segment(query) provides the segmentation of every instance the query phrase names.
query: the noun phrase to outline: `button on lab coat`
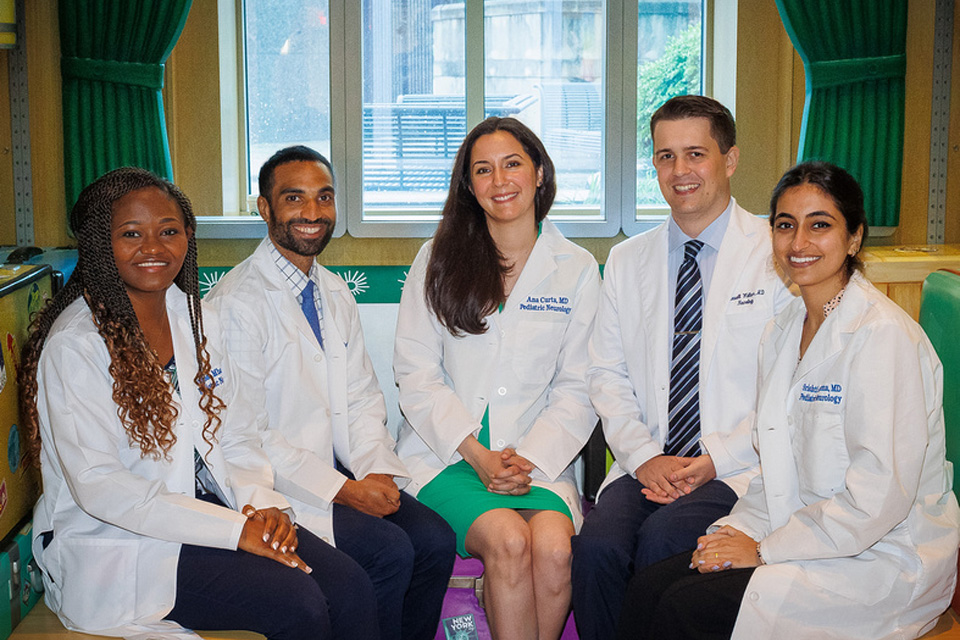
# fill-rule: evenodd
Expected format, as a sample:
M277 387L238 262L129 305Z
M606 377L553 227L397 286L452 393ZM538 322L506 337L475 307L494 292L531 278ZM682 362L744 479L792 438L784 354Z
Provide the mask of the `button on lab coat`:
M759 540L766 564L755 571L743 599L733 637L742 639L913 638L930 629L951 600L956 574L960 511L951 488L953 467L945 459L941 364L919 325L857 273L849 283L839 307L826 318L798 366L800 336L806 310L801 300L796 301L770 325L761 348L761 388L755 435L763 474L752 481L749 491L717 525L728 524Z
M208 350L219 397L228 405L214 446L210 452L201 435L206 416L198 407L199 391L193 383L197 365L185 294L172 287L166 296L182 398L176 430L177 439L165 458L142 457L138 446L130 444L112 399L113 380L109 373L110 356L83 298L74 301L56 320L47 339L38 365L38 408L42 441L41 462L44 491L35 509L33 551L44 574L46 602L67 628L106 635L135 635L143 632L153 638L180 630L179 624L161 620L174 606L177 565L181 543L235 550L246 518L241 513L194 499L194 446L205 456L206 463L233 509L245 506L289 508L288 502L272 490L272 474L252 428L247 428L248 409L236 393L233 368L219 353L216 329L208 327ZM54 537L44 549L41 534L53 531Z
M582 516L572 462L589 437L597 421L586 391L587 343L591 332L599 293L599 271L591 254L562 237L554 225L544 219L542 231L502 311L486 317L488 329L484 334L456 337L446 330L427 306L424 295L424 280L432 242L424 245L409 272L400 303L394 361L401 408L406 419L399 437L398 452L412 475L411 491L418 491L447 466L462 459L456 450L467 436L478 434L483 413L489 405L491 450L512 447L538 467L532 475L534 485L549 488L565 500L578 526Z

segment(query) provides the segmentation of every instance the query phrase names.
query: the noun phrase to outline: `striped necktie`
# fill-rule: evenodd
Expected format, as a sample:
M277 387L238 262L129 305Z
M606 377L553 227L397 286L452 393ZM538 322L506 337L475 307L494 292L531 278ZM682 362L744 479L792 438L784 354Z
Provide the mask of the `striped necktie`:
M676 292L672 360L669 401L669 428L664 454L674 456L694 456L700 453L699 367L702 318L702 282L696 258L704 243L698 239L686 242L684 259L679 269Z

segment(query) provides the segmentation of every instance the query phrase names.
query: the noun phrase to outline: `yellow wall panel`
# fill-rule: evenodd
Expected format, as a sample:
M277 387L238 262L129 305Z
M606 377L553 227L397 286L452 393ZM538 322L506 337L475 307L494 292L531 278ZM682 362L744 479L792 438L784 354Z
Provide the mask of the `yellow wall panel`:
M65 246L73 243L67 232L64 173L59 31L57 3L51 1L25 2L27 66L28 70L29 108L35 243L40 246Z
M0 50L0 244L11 245L16 243L16 226L13 175L10 104L9 98L8 55L7 50Z

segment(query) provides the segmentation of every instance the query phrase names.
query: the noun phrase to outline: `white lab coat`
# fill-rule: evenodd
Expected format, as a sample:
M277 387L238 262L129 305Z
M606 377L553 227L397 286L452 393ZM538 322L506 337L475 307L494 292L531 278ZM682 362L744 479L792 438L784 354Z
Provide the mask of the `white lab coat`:
M364 343L357 305L344 280L321 267L319 289L323 312L324 349L319 344L294 295L268 249L269 238L264 240L250 257L225 275L205 299L219 310L226 348L242 372L240 385L252 404L265 408L269 419L259 424L263 446L275 471L275 488L290 500L300 523L330 544L335 544L331 505L347 478L335 469L335 455L359 480L372 473L391 474L402 488L409 474L394 452L395 442L385 427L386 411L382 393Z
M605 267L603 289L594 335L590 343L591 365L588 374L591 399L603 422L605 439L616 460L601 488L625 474L635 476L636 468L661 453L668 431L668 409L671 360L670 327L674 306L668 295L668 221L655 229L614 246ZM703 311L700 368L701 445L711 456L719 478L742 496L756 471L757 457L750 440L751 416L756 403L757 353L764 325L793 297L773 267L769 223L752 215L733 202L732 212L718 255Z
M246 518L239 512L194 499L194 446L204 455L209 468L233 509L245 506L289 508L288 502L273 490L269 463L258 446L256 432L245 420L247 409L235 392L233 367L218 352L216 330L207 330L210 359L219 397L227 404L217 443L210 452L201 435L206 416L198 406L199 391L192 382L197 371L195 350L184 293L171 286L166 297L182 396L174 444L165 458L142 457L139 446L130 444L112 399L113 380L109 372L110 356L83 298L74 301L55 321L40 357L37 376L43 494L35 508L33 552L44 575L46 603L69 629L107 635L163 637L180 629L175 623L161 620L175 605L176 573L181 543L235 550ZM41 534L52 531L55 537L44 549Z
M940 361L919 325L857 273L849 283L839 307L829 315L797 365L805 308L801 299L794 302L768 328L761 349L761 387L755 435L763 471L729 515L715 524L732 526L759 540L766 564L755 571L743 599L733 637L742 639L913 638L930 629L951 601L956 574L960 511L951 488L953 466L946 461L942 404L943 382Z
M398 453L412 474L411 490L417 492L447 466L462 460L456 450L467 436L479 434L481 418L489 405L490 449L513 447L537 467L532 475L533 485L549 488L566 502L578 528L582 518L572 462L597 424L586 390L587 347L599 295L599 274L596 262L587 251L565 239L551 222L544 220L540 235L502 311L488 316L486 333L456 337L446 330L425 303L424 282L432 241L422 247L406 279L399 310L394 362L401 408L406 419L399 436Z

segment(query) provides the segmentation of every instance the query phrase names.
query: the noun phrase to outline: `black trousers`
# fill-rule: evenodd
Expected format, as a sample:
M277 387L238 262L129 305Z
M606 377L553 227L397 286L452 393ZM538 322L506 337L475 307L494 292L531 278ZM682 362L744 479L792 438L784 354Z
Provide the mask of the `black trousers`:
M741 602L754 569L733 569L704 574L689 568L692 551L677 555L650 566L634 575L629 584L621 613L617 637L621 640L643 639L660 640L712 640L728 639L733 631Z

